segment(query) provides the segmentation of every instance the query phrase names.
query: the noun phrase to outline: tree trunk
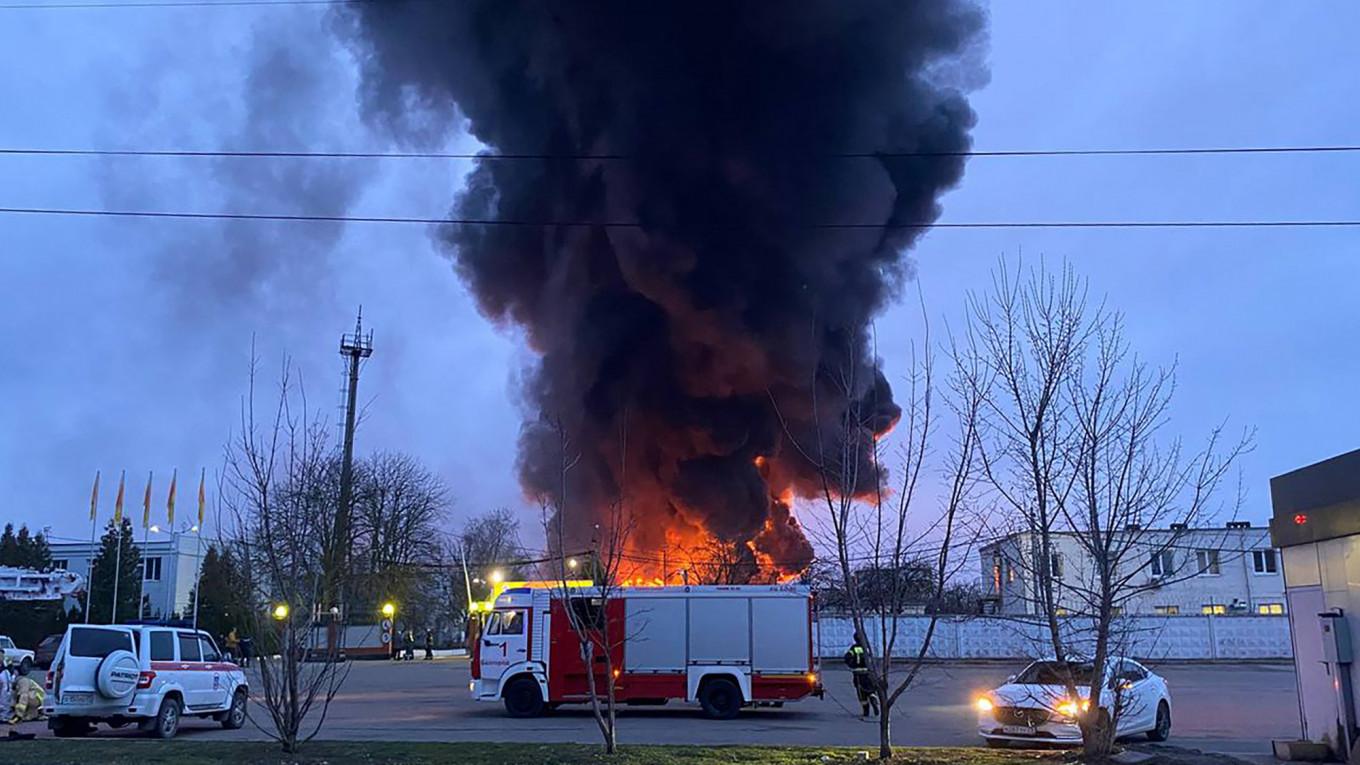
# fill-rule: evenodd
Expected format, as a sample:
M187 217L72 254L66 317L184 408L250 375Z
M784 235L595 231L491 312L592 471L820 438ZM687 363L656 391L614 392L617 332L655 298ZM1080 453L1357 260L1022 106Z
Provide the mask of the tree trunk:
M887 702L886 694L880 694L879 703L879 760L889 760L893 755L891 740L891 723L890 708Z

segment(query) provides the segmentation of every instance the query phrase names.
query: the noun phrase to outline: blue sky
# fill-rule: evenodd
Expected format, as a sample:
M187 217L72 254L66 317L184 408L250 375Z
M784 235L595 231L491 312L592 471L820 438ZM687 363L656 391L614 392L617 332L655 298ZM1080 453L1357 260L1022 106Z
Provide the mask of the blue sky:
M0 519L51 527L57 536L84 537L90 479L103 470L107 514L117 473L126 469L137 500L147 471L155 470L159 506L172 467L187 475L218 466L245 386L252 336L267 377L287 352L303 374L311 404L336 420L342 369L335 345L361 302L378 347L364 374L361 396L369 405L359 450L398 449L416 454L447 479L457 500L453 521L502 504L523 510L526 526L535 524L514 480L515 376L531 358L514 331L486 323L424 229L414 226L224 223L0 216L0 492L7 508ZM1360 313L1353 294L1360 279L1360 230L936 230L926 235L913 255L935 329L957 324L965 292L984 288L1000 257L1066 259L1127 316L1129 338L1148 359L1180 365L1172 430L1193 440L1221 421L1257 429L1257 449L1241 462L1249 520L1268 517L1268 477L1357 446ZM1109 4L999 3L991 11L988 84L973 95L978 149L1355 144L1360 92L1353 34L1360 8L1342 3L1213 2ZM360 122L355 104L355 67L317 7L0 10L0 147L387 149ZM1355 218L1360 205L1360 155L1122 158L976 158L944 203L946 221ZM102 207L439 216L445 212L467 168L459 162L40 158L0 157L0 206ZM913 297L881 317L878 344L892 378L905 374L907 345L920 333ZM464 137L448 148L477 148Z

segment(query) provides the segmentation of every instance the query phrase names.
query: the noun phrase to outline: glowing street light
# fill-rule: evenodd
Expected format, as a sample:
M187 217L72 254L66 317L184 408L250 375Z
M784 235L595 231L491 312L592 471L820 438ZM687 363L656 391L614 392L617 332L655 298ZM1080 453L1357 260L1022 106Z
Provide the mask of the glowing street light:
M503 572L498 569L491 571L489 577L491 584L499 584L504 580Z
M568 568L573 570L577 569L579 565L579 561L575 558L569 558L567 562Z
M383 616L390 619L395 613L396 609L394 603L388 602L381 607L381 612Z
M290 611L288 604L284 603L279 603L272 609L272 617L277 621L283 621L288 618Z

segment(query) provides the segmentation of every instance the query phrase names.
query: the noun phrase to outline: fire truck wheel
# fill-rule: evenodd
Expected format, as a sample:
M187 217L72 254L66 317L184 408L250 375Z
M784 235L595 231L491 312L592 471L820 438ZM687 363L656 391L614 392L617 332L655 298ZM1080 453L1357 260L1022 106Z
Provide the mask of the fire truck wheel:
M739 714L743 701L740 689L735 682L728 678L720 677L706 680L699 691L699 700L706 716L712 719L733 719Z
M520 718L536 717L542 715L545 709L545 704L538 683L530 677L518 677L508 683L503 693L504 706L511 717Z

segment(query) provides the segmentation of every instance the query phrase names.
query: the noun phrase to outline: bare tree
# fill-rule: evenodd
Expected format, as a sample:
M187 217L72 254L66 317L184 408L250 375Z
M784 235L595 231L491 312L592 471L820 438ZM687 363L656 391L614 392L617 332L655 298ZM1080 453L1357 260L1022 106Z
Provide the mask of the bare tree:
M593 717L603 740L605 754L617 752L617 708L616 683L622 668L617 665L626 636L625 619L611 617L609 604L617 595L623 579L627 545L633 528L633 519L622 496L612 503L602 523L596 526L591 540L586 569L592 572L595 580L592 587L584 589L573 586L570 582L578 576L568 563L567 544L568 534L563 527L569 500L570 473L580 459L563 424L558 420L552 426L558 437L560 483L553 495L543 499L541 505L545 536L555 550L553 598L559 599L569 626L577 641ZM621 426L621 459L626 463L626 424ZM602 665L603 672L594 671Z
M320 612L319 597L325 583L319 561L335 511L338 490L335 463L323 423L312 420L302 385L293 381L290 363L285 359L281 369L277 403L271 416L258 420L256 410L256 360L252 357L248 394L242 400L239 432L226 445L219 497L228 520L223 540L247 565L252 591L244 597L249 606L242 615L247 633L256 636L260 695L270 721L267 727L252 712L250 720L291 754L320 731L330 704L347 675L346 665L338 661L343 641L318 640L318 626L333 620ZM312 717L310 731L304 724Z
M446 589L448 600L446 605L451 622L465 622L468 618L468 603L483 601L489 596L492 584L487 579L488 570L500 570L505 577L515 579L523 574L513 562L525 558L525 552L519 536L519 522L508 508L499 508L474 517L465 522L460 532L448 540L444 554L447 564L445 568L449 576Z
M985 475L1025 541L1006 557L1034 584L1029 593L1066 686L1067 699L1099 700L1083 705L1072 702L1087 755L1098 756L1111 752L1117 723L1129 700L1110 660L1126 651L1133 639L1120 616L1130 602L1162 583L1147 577L1149 567L1182 542L1182 533L1151 529L1164 523L1177 530L1204 523L1219 513L1217 498L1224 478L1238 457L1250 448L1250 433L1225 447L1221 427L1212 431L1202 449L1186 454L1178 439L1163 438L1174 386L1173 372L1151 367L1130 353L1119 314L1087 305L1087 286L1066 267L1056 277L1040 267L1022 281L1001 265L990 295L970 297L967 341L954 352L974 373L967 381L981 401L979 431L987 434L980 452ZM1085 562L1080 567L1064 560L1064 546Z
M439 562L440 548L439 528L445 516L448 503L447 490L441 479L410 455L395 453L379 453L361 461L357 467L354 518L356 575L363 579L354 590L367 594L367 600L375 611L378 601L392 599L407 606L405 612L413 617L417 611L412 608L424 580L432 576Z
M830 389L844 405L834 430L817 428L815 444L795 444L821 477L820 498L831 526L829 541L836 553L846 606L858 640L868 653L869 685L878 706L879 754L884 760L892 756L891 716L894 705L916 680L929 655L949 580L965 562L962 553L965 516L972 511L978 438L975 428L980 399L963 374L950 375L950 395L944 397L949 420L957 429L939 467L944 490L937 505L921 498L922 478L928 472L939 416L936 410L933 357L927 327L926 352L919 357L912 352L912 371L907 380L907 398L896 430L899 455L897 477L892 486L883 464L884 442L878 437L881 408L872 371L853 367L822 371L814 389ZM894 664L902 618L912 611L929 614L922 641L906 664ZM814 399L814 420L823 421Z

